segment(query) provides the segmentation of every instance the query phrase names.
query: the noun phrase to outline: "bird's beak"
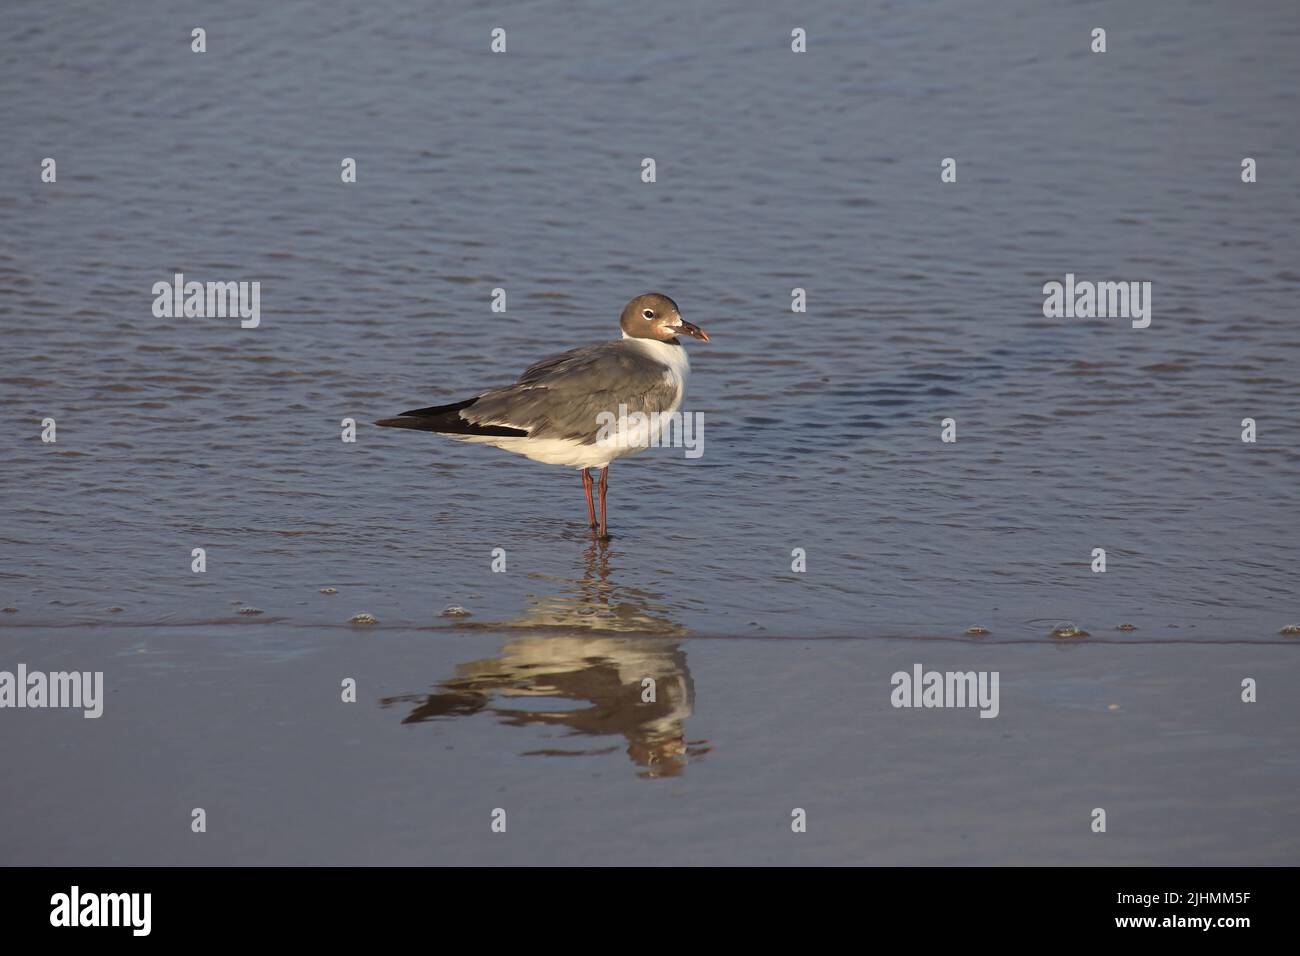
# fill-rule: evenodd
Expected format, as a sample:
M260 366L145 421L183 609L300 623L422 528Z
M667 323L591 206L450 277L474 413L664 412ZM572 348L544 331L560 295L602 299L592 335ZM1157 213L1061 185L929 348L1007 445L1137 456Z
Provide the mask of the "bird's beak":
M680 326L674 328L674 332L686 334L705 342L709 341L708 335L699 327L683 320Z

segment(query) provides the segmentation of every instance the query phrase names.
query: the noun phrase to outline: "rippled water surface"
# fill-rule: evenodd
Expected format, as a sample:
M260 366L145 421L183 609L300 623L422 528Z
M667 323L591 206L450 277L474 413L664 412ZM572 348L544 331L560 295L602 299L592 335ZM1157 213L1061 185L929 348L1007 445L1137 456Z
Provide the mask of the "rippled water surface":
M1105 707L1129 691L1190 704L1207 679L1185 653L1215 654L1231 699L1246 659L1294 685L1297 606L1300 409L1296 239L1300 13L1293 4L1141 3L514 4L453 10L388 0L382 3L10 5L0 46L0 307L4 514L0 519L0 624L13 652L81 668L75 649L93 646L143 722L171 712L144 689L190 687L211 719L246 706L249 738L298 711L273 674L330 688L360 667L384 674L360 694L374 734L443 759L465 789L501 770L563 804L590 774L696 779L688 765L718 768L712 798L735 801L758 764L771 791L814 776L837 795L867 784L810 741L864 748L856 694L888 720L888 672L917 658L991 662L1070 741L1089 736L1071 708ZM670 294L713 341L693 344L687 409L704 415L704 456L661 448L614 464L610 474L611 542L593 543L573 471L369 422L403 409L465 398L552 352L615 336L622 303L650 288ZM1283 795L1300 770L1285 712L1234 733L1268 752L1255 792L1275 850L1294 863L1300 824ZM261 281L261 327L241 330L237 319L153 317L151 285L178 272L198 281ZM1065 278L1151 281L1153 321L1043 318L1042 285ZM807 859L908 862L997 859L979 857L840 838ZM1242 828L1206 849L1171 823L1181 860L1232 859ZM943 766L882 783L901 811ZM1146 734L1178 736L1167 711L1124 702ZM1171 770L1131 787L1156 814ZM375 777L415 803L418 785L388 763ZM1044 816L1023 858L1048 858L1055 826ZM779 721L758 705L793 693L810 701ZM1211 731L1189 763L1237 752ZM1048 632L1066 620L1090 634L1066 649ZM1008 780L986 767L975 789L992 802ZM925 744L962 751L971 726ZM1088 33L1106 25L1109 52L1088 53ZM639 708L644 676L662 691L650 712ZM791 27L808 28L808 54L789 52ZM750 833L734 801L729 823L712 834ZM508 53L487 52L493 26L508 29ZM208 53L189 51L192 26L207 26ZM358 183L339 182L343 156L357 158ZM942 158L957 158L958 183L940 183ZM39 182L44 156L58 160L58 183ZM1240 182L1242 157L1258 160L1258 183ZM279 759L236 747L243 768ZM276 860L317 858L295 840ZM807 313L790 312L792 288L807 289ZM656 158L657 183L640 182L642 158ZM776 792L781 815L810 797ZM340 420L359 422L355 444L340 441ZM958 442L940 442L942 419L956 419ZM743 720L752 740L722 755ZM39 440L44 418L57 420L57 444ZM507 289L508 312L489 310L495 287ZM1258 443L1240 441L1245 417L1257 420ZM1106 574L1089 570L1096 547L1107 550ZM1151 844L1136 860L1170 860ZM522 857L556 859L541 843Z

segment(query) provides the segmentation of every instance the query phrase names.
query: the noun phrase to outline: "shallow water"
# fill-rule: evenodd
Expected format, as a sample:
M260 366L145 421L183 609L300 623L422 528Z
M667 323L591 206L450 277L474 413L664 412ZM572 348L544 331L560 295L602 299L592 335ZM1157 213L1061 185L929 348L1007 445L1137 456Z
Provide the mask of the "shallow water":
M101 657L134 719L193 725L170 682L236 682L206 713L249 707L228 732L235 767L242 732L315 728L291 696L246 705L241 688L287 680L294 665L338 685L317 657L337 654L391 676L360 694L368 716L347 732L377 748L376 789L414 787L399 765L437 737L459 757L443 766L470 790L506 773L563 803L591 776L690 780L711 760L729 800L753 777L769 789L813 776L838 793L866 784L827 740L857 749L871 733L846 699L817 707L838 686L885 719L892 658L995 666L1038 696L1048 725L1082 748L1092 732L1070 718L1065 660L1088 661L1079 678L1171 704L1203 690L1202 653L1219 665L1231 699L1244 661L1295 677L1296 582L1300 444L1296 154L1299 14L1293 4L1033 4L832 3L797 12L740 2L632 7L539 3L432 14L424 4L389 2L355 11L340 4L131 5L126 9L13 7L1 47L0 285L5 511L0 527L0 633L28 663ZM593 544L573 473L427 435L371 428L374 418L507 382L539 356L614 335L622 302L648 288L669 293L713 341L693 344L688 410L704 413L704 457L661 448L615 464L610 474L611 543ZM151 286L178 271L197 281L261 281L261 327L242 331L236 319L154 319ZM1042 284L1065 278L1152 281L1153 321L1043 318ZM1300 834L1282 799L1300 769L1294 734L1270 712L1252 738L1273 768L1254 783L1274 857L1295 863ZM939 761L894 759L897 803L960 760L964 737L938 738ZM1196 859L1196 837L1172 822L1135 853L1148 861ZM1048 800L994 751L984 797L1011 786ZM920 839L881 861L981 860ZM647 672L671 688L650 718L626 699ZM1216 861L1253 861L1241 831L1225 824ZM762 708L794 687L824 689L779 720ZM41 766L32 714L6 756ZM316 859L300 838L285 834L258 859ZM801 860L841 861L868 844L829 839ZM757 738L720 760L715 739L745 720ZM1218 777L1237 745L1217 739L1195 757ZM1087 651L1048 636L1064 620L1087 630ZM1166 715L1153 714L1145 729L1181 754ZM1031 836L1023 859L1045 859L1061 844ZM490 27L508 29L508 54L486 52ZM809 28L809 53L788 52L792 26ZM209 53L190 53L188 31L207 25ZM1086 52L1095 25L1108 28L1109 53ZM699 811L718 839L747 832ZM339 183L341 157L358 158L358 183ZM58 183L39 183L41 157L58 159ZM958 183L940 184L939 160L958 159ZM1241 157L1258 159L1259 182L1239 181ZM1158 805L1168 781L1152 775L1143 796ZM356 444L339 441L343 417L360 422ZM642 157L657 159L658 182L639 181ZM808 313L790 313L793 287L807 289ZM1258 443L1240 441L1242 418L1258 420ZM39 441L44 417L57 419L57 444ZM939 441L945 417L957 419L958 442ZM508 291L507 313L489 311L496 286ZM206 573L189 570L194 547L207 549ZM1106 574L1089 570L1095 547L1107 549ZM807 572L791 571L793 548L806 549Z

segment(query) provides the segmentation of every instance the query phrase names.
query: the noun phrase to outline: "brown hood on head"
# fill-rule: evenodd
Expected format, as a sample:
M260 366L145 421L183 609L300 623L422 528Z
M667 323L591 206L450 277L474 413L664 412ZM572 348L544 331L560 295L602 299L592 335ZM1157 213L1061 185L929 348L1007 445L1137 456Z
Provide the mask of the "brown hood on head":
M668 341L680 334L691 336L705 342L709 341L707 334L696 325L683 321L676 303L669 297L656 293L647 293L638 296L630 301L623 310L620 321L623 332L630 337Z

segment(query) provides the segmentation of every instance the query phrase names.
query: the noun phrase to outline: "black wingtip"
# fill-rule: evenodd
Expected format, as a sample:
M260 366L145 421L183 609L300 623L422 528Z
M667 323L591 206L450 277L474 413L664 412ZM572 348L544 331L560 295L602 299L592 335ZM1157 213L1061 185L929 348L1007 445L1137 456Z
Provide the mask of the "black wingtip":
M383 427L392 427L427 431L451 435L497 437L527 437L529 433L524 430L498 425L482 425L465 420L455 413L432 416L405 413L396 417L378 420L373 424Z
M400 413L401 417L431 418L448 416L470 407L478 401L478 396L470 399L454 403L408 410Z

